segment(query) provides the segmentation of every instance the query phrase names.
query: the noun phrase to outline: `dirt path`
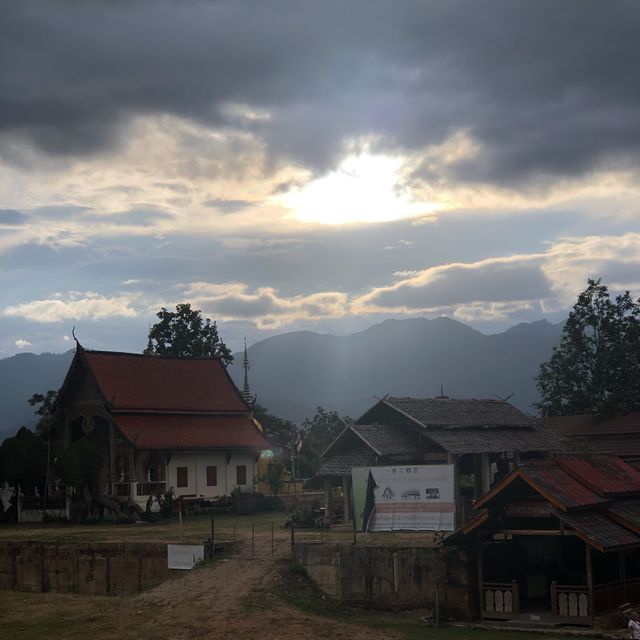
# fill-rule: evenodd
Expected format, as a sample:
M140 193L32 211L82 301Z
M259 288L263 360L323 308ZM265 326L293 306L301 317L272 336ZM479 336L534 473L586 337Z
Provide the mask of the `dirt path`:
M256 534L255 554L248 543L241 545L238 555L191 572L182 577L168 581L134 598L131 605L138 608L152 605L162 613L159 621L172 628L180 627L180 620L185 622L184 629L169 637L179 640L233 638L272 640L290 638L301 640L324 638L367 640L397 637L356 625L330 621L326 618L305 614L278 601L269 592L269 588L280 578L276 562L287 555L289 541L281 535L276 541L275 552L272 557L270 534ZM254 591L261 600L258 607L247 607L247 599Z

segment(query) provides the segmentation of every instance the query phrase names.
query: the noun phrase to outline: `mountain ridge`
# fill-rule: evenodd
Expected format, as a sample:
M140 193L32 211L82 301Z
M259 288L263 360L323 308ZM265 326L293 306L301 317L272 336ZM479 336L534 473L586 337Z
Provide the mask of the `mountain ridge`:
M537 374L540 363L548 359L562 332L563 323L554 324L545 320L515 325L501 333L485 334L456 320L441 317L436 318L389 319L348 335L336 335L305 331L295 331L265 338L248 348L250 365L249 380L252 392L257 394L259 403L275 414L299 422L314 415L316 406L357 417L384 394L406 396L431 397L439 394L442 385L446 395L453 397L505 397L514 392L511 402L529 412L538 398L533 377ZM0 440L16 431L22 424L33 426L37 420L27 401L33 395L61 385L73 354L72 350L61 354L42 354L22 353L0 360ZM228 371L240 389L243 383L242 353L237 353Z

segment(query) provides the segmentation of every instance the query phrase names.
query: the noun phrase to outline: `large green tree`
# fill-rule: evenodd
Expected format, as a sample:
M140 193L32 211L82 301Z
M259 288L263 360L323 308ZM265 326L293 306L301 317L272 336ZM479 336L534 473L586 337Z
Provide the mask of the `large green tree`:
M14 488L19 486L26 495L32 494L37 486L41 494L44 489L46 476L47 462L47 444L39 435L33 432L26 427L21 427L15 436L5 439L0 448L0 485L5 481Z
M634 301L628 291L612 299L606 286L599 280L588 280L588 287L581 293L566 322L559 345L554 348L551 358L541 366L536 380L541 399L537 406L542 415L590 414L604 416L640 409L640 301Z
M229 365L233 360L231 352L223 341L219 338L216 322L202 316L202 311L191 309L190 303L177 304L175 312L170 311L163 307L156 315L159 319L149 330L147 347L144 354L168 357L219 357L225 365Z

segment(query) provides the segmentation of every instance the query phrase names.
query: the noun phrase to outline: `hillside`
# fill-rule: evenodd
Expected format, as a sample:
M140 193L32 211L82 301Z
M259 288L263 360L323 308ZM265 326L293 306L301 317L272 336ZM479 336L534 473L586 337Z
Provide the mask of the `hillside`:
M28 403L29 398L35 393L44 393L49 389L56 389L61 385L73 355L73 350L60 354L45 353L38 355L27 353L20 354L0 360L0 434L0 440L16 431L19 426L24 425L31 426L35 424L36 420L33 409Z
M513 393L511 401L523 410L532 411L532 405L538 398L534 380L540 364L548 358L562 331L562 325L542 321L518 325L500 334L485 335L459 322L447 318L388 320L359 333L341 337L305 332L289 333L267 339L249 348L251 389L261 403L277 414L299 421L310 415L318 405L354 416L362 412L376 400L374 396L393 395L412 395L421 397L438 395L442 384L445 394L454 397L505 397ZM241 358L237 357L230 370L237 384L242 384Z
M272 413L301 422L319 406L356 417L375 401L375 396L396 395L433 396L439 394L441 386L450 397L505 397L514 393L511 402L528 412L537 395L533 378L537 373L539 364L548 358L561 333L562 325L542 321L517 325L500 334L485 335L459 322L446 318L389 320L348 336L334 336L308 332L292 332L269 338L249 348L251 390ZM20 354L0 361L0 439L13 433L21 424L34 425L35 418L27 400L34 393L60 386L72 357L71 351L61 354ZM229 372L240 388L243 381L242 354L235 354L235 361Z

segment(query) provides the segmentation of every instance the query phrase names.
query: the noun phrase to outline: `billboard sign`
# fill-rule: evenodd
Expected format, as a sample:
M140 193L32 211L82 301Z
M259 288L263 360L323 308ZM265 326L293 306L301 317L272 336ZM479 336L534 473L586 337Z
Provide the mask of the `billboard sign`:
M168 569L177 569L188 570L192 569L195 564L204 559L204 545L168 544L167 547Z
M431 531L451 531L455 530L454 465L399 465L395 466L356 468L352 468L353 506L356 529L360 531L389 531L400 530Z

